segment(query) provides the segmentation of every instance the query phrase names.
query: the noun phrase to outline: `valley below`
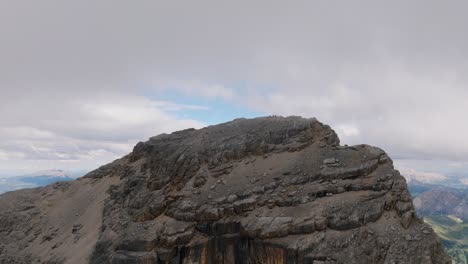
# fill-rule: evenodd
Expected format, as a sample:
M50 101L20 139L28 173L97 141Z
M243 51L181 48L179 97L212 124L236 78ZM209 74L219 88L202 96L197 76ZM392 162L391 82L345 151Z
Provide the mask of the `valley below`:
M464 188L454 188L455 185L449 182L446 185L445 182L434 184L421 182L416 179L409 179L407 178L409 189L413 197L413 200L418 216L422 217L425 222L430 225L441 239L449 255L452 257L453 263L460 264L468 264L468 189Z

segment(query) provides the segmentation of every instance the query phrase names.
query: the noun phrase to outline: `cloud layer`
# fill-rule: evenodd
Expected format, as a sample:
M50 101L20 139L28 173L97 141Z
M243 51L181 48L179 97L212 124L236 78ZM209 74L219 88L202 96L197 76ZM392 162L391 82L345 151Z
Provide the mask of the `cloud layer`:
M433 159L466 162L468 158L468 123L464 122L467 111L468 30L467 1L399 1L362 0L354 1L222 1L93 1L87 0L70 2L47 0L43 1L18 1L0 4L0 138L0 167L7 168L30 166L43 168L60 161L78 167L92 167L126 153L135 142L158 133L189 127L201 127L203 123L177 114L183 111L217 111L208 107L158 99L167 92L176 93L182 97L201 97L225 102L265 114L314 116L334 127L345 143L368 143L381 146L400 159Z
M187 127L202 127L202 123L194 120L177 118L175 113L184 109L207 111L203 107L188 105L181 105L169 102L150 100L144 97L125 94L120 95L115 94L90 98L62 96L51 100L35 100L34 96L23 102L18 102L10 107L0 106L2 113L11 113L4 116L0 128L0 166L4 170L17 170L32 171L47 168L64 168L73 170L84 169L91 169L117 158L129 152L135 143L160 133L183 129Z

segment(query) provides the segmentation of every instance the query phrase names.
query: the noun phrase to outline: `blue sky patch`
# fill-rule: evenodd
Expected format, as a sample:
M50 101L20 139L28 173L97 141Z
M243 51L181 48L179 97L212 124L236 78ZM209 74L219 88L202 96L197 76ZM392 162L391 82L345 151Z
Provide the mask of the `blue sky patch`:
M193 119L204 123L208 125L212 125L229 121L239 117L250 118L266 115L263 113L251 110L246 107L237 105L220 98L208 98L200 96L190 96L174 91L167 91L156 96L147 96L154 100L161 100L183 105L193 105L206 107L209 109L191 109L176 111L173 114L177 116L177 118L184 119Z

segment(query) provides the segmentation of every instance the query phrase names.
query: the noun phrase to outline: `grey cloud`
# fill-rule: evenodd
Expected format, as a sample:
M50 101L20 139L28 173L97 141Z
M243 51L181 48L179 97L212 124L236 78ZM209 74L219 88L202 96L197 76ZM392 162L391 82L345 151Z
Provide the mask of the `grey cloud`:
M268 114L297 114L316 117L336 127L345 143L369 143L382 146L400 158L409 158L464 160L468 159L468 125L464 121L466 112L468 57L467 1L442 1L374 1L250 1L93 1L87 0L70 2L47 0L43 1L14 1L0 3L0 127L12 130L28 126L33 134L39 130L56 139L28 139L31 144L74 156L100 150L111 153L121 153L135 142L158 133L202 124L193 120L179 120L172 112L184 107L153 102L141 95L176 89L187 96L198 95L226 100ZM13 153L18 137L11 137L8 151ZM0 130L1 135L10 133Z
M111 161L129 152L138 141L144 140L156 134L192 127L200 127L204 124L194 120L177 118L176 112L187 109L206 111L204 107L188 105L179 105L175 103L151 100L143 97L130 94L114 94L107 97L84 98L75 96L63 96L49 100L39 100L35 101L33 97L24 96L28 98L28 103L21 102L21 97L16 105L1 105L2 113L12 113L1 116L0 133L0 168L10 170L14 167L30 167L27 171L64 166L73 170L82 169L91 169Z

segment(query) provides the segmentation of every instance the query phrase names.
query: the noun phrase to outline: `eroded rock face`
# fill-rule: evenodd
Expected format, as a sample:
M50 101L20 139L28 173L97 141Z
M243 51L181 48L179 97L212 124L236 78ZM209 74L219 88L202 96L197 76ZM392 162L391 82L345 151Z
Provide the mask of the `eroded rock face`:
M347 147L339 146L339 139L333 130L314 119L269 117L248 120L240 119L228 123L197 130L192 129L155 137L144 143L137 144L132 153L87 175L86 178L98 182L112 176L118 176L121 181L109 188L102 212L102 222L98 238L89 259L91 263L327 263L451 263L439 240L430 228L417 218L404 179L393 167L391 159L380 149L365 145Z

